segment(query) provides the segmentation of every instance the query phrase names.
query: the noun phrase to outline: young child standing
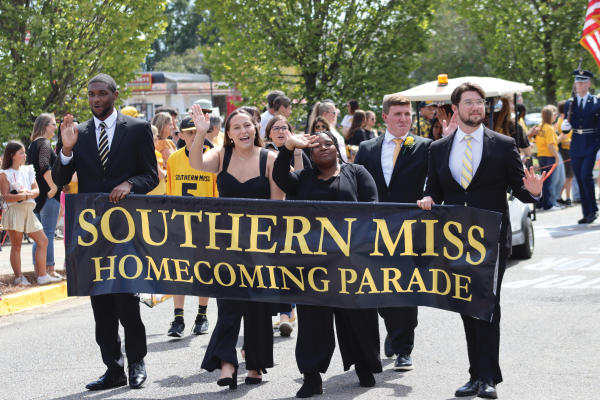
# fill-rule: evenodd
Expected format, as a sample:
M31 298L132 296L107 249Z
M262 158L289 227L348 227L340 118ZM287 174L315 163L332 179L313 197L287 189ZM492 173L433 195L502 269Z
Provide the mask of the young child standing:
M2 223L9 236L11 244L10 262L16 277L14 285L31 285L21 273L21 244L23 240L23 233L27 233L30 238L34 240L38 247L35 256L36 262L37 284L42 285L56 282L60 282L63 278L55 278L46 273L46 256L48 240L43 230L43 226L33 213L36 204L34 200L40 193L35 178L35 173L32 166L25 166L26 158L25 149L22 143L17 141L10 141L6 146L0 172L0 191L8 206L8 210L2 215Z

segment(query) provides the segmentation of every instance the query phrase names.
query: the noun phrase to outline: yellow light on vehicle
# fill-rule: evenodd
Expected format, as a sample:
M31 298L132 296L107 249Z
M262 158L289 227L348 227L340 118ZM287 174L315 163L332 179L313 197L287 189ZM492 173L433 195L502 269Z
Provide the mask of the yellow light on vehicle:
M448 85L448 75L446 74L441 74L439 75L438 76L438 86L444 86Z

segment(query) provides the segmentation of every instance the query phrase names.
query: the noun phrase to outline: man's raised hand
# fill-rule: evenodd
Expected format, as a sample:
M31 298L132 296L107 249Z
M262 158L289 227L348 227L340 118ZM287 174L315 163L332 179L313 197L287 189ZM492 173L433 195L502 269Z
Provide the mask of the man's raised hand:
M530 193L533 196L538 196L541 194L543 186L543 182L546 175L546 171L543 172L541 176L535 174L533 167L528 170L526 169L524 170L525 176L523 180L525 187Z
M63 145L62 153L67 157L70 157L75 144L76 144L78 137L78 131L76 126L73 120L73 115L67 114L64 118L61 127L61 138Z

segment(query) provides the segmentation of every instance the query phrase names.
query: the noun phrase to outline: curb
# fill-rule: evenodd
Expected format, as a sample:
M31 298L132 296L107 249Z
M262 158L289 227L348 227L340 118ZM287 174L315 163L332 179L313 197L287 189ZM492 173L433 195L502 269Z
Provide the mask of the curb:
M0 302L0 316L8 315L31 309L39 306L53 303L67 299L67 284L65 280L63 282L40 287L10 295L6 295Z

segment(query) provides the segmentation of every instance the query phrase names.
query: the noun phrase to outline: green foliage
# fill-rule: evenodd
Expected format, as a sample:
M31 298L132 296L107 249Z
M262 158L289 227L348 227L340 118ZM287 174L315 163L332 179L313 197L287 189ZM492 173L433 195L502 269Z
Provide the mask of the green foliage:
M197 48L198 46L206 44L207 40L200 35L198 31L198 27L203 21L203 17L195 11L193 1L187 0L170 0L163 13L168 24L163 34L158 37L151 45L152 53L147 56L145 64L146 71L167 71L156 64L168 58L166 65L170 65L175 64L176 67L181 69L181 63L178 62L177 58L183 55L189 56L188 50ZM170 72L192 72L188 70L180 70L176 71L169 69Z
M436 80L439 74L446 74L451 78L470 76L492 76L491 68L487 61L487 50L470 27L468 21L457 14L448 2L440 2L435 9L434 16L429 26L429 36L427 42L429 50L420 55L421 68L413 72L417 85Z
M203 55L200 50L200 48L190 48L185 51L184 54L173 54L157 62L152 69L155 71L162 71L184 73L192 73L199 74L208 73L204 65Z
M570 96L573 80L572 72L578 65L580 57L584 58L584 68L591 70L596 69L592 58L579 42L587 8L586 3L579 0L458 0L451 4L458 14L466 19L483 44L486 50L485 59L496 77L523 82L531 85L544 96L546 104L556 104L557 100Z
M135 72L143 61L152 43L164 28L162 13L164 5L163 0L105 0L92 2L80 0L45 0L33 2L26 0L1 0L0 5L0 112L1 140L20 138L27 143L35 117L43 112L53 112L59 115L68 111L83 120L91 116L86 96L87 81L97 73L103 72L113 76L121 89L120 96L126 96L125 84L135 78ZM28 29L31 33L31 41L27 46L24 41Z
M364 109L381 106L383 95L406 89L410 83L409 73L418 67L417 53L424 51L427 24L431 14L429 2L417 0L392 0L384 2L372 0L260 0L224 0L217 2L206 0L196 0L197 10L205 16L205 21L201 26L200 33L210 38L211 50L206 52L206 60L213 73L213 79L228 82L236 86L248 103L253 103L262 108L267 92L276 89L283 90L292 100L305 101L307 106L320 99L329 98L342 102L356 98ZM301 111L295 106L295 116Z

